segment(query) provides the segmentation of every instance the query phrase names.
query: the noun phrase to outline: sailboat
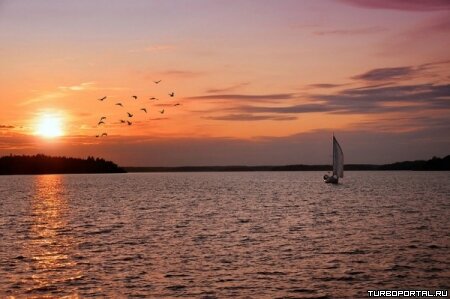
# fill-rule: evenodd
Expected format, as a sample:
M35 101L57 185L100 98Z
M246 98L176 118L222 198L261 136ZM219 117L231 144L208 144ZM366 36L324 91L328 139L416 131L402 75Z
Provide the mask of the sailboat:
M344 155L342 149L333 133L333 175L331 176L325 174L323 178L325 183L329 183L338 184L339 178L343 178L344 176Z

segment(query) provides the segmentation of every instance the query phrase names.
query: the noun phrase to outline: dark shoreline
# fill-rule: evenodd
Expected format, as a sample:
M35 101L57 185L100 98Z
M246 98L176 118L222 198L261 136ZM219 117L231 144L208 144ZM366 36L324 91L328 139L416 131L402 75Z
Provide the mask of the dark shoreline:
M51 174L81 174L104 173L145 172L245 172L268 171L332 171L331 165L306 165L302 164L277 166L275 165L251 166L240 165L230 166L190 166L168 167L120 167L114 163L100 158L89 157L86 159L63 157L51 157L43 155L27 156L11 156L0 157L0 175L18 175ZM346 171L450 171L450 155L443 158L434 157L429 160L406 161L389 164L378 165L370 164L346 164L344 167Z
M107 161L101 158L88 157L85 159L66 157L52 157L40 154L32 156L17 156L13 155L0 157L0 175L26 175L49 174L76 174L99 173L122 173L127 172L121 168L111 161Z

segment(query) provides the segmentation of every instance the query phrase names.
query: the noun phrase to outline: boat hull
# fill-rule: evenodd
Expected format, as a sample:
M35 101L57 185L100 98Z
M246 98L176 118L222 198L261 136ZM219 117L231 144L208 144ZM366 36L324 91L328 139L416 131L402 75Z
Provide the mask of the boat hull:
M332 176L324 175L324 177L323 178L325 183L338 184L339 179L338 177L334 175Z

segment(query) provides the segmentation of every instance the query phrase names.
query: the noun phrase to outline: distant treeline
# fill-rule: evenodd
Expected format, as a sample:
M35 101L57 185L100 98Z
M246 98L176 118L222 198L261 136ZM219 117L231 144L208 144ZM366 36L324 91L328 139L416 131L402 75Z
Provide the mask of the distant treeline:
M424 160L408 161L392 163L392 164L381 165L379 169L382 170L415 170L420 171L433 170L440 171L446 170L450 170L450 155L443 158L434 157L429 160Z
M306 165L298 164L296 165L272 166L194 166L172 167L124 167L125 170L129 172L212 172L216 171L220 172L245 171L328 171L332 170L332 165ZM435 171L450 170L450 155L443 158L432 157L434 158L427 160L407 161L381 165L365 164L347 164L344 166L345 170L355 171L372 170L409 170L420 171L431 170Z
M88 157L87 159L83 159L66 157L52 157L40 154L32 156L18 156L14 155L6 156L0 158L0 175L19 174L57 174L80 173L119 173L126 171L114 163L100 158Z

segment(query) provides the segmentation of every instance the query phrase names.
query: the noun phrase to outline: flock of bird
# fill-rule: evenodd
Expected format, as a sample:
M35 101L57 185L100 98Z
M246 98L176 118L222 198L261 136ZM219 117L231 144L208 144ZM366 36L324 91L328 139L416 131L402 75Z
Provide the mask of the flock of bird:
M131 118L133 118L134 114L126 111L127 119L121 119L119 120L121 124L126 124L130 127L132 125ZM108 117L102 116L101 115L99 122L97 123L97 127L99 127L106 124L105 122L107 118ZM106 132L102 132L104 133L98 134L95 137L97 138L109 136ZM122 102L118 102L114 105L124 108L125 107ZM107 100L107 96L104 96L104 97L97 99L102 102L106 100ZM144 107L139 110L147 114L147 109L148 108ZM171 92L168 94L172 99L175 95L175 92ZM150 97L149 100L154 101L159 99L155 97ZM134 100L138 100L138 96L134 95L131 96ZM165 113L165 109L159 110L160 115ZM156 84L158 84L163 80L156 80L158 81L152 81ZM180 103L176 103L172 106L180 106Z

